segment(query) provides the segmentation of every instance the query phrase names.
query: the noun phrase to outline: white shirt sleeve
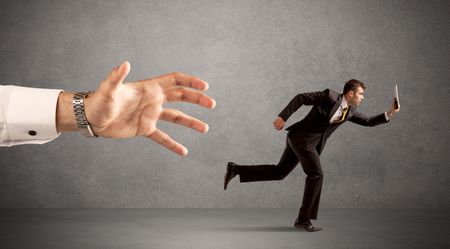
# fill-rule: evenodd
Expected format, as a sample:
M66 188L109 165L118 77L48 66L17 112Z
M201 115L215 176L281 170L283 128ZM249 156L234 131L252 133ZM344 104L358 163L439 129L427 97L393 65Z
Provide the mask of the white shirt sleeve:
M10 146L24 144L42 144L51 141L60 135L56 129L56 112L57 102L59 94L62 90L50 89L45 89L22 87L9 85L5 86L0 85L0 146Z

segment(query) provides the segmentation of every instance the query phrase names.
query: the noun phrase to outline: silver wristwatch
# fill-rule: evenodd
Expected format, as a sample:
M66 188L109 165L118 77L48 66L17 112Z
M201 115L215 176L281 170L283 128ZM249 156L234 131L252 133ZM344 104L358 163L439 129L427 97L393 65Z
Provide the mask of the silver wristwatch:
M75 115L78 128L82 135L86 136L87 137L98 137L93 131L87 120L85 112L84 102L84 98L88 98L89 93L90 94L94 92L91 91L87 92L78 92L74 94L73 100L72 105L73 103L73 108Z

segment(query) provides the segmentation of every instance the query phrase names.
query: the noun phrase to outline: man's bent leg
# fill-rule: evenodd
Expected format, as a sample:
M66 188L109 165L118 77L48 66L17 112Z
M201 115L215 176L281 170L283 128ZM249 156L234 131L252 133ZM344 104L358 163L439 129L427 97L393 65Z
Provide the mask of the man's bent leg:
M277 165L249 165L245 166L239 165L237 167L237 171L240 177L240 182L264 181L277 180L281 180L285 178L293 169L297 165L299 161L296 155L288 143L286 147Z

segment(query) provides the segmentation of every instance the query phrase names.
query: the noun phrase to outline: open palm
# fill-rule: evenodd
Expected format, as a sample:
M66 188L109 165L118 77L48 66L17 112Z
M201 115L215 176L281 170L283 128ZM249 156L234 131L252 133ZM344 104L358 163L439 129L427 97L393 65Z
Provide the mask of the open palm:
M163 103L180 101L194 103L210 109L215 108L215 100L201 92L208 89L208 83L198 78L181 73L173 73L132 83L123 83L130 70L130 65L126 60L121 66L114 68L104 81L102 81L97 91L86 98L86 112L87 118L94 132L100 136L114 138L125 138L137 136L145 136L180 155L187 155L187 149L182 145L176 142L165 133L157 128L157 120L163 120L179 124L196 130L200 132L208 132L208 124L174 109L163 109Z

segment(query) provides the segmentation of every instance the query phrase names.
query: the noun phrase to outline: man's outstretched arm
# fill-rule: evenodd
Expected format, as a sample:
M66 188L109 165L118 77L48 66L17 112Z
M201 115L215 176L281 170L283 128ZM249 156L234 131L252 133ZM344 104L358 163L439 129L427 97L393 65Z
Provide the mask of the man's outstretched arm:
M372 116L367 116L357 111L353 114L353 116L348 120L355 123L356 123L360 125L373 127L374 126L386 123L397 114L400 110L400 108L396 108L395 103L395 101L394 101L388 111L385 112L378 115Z

